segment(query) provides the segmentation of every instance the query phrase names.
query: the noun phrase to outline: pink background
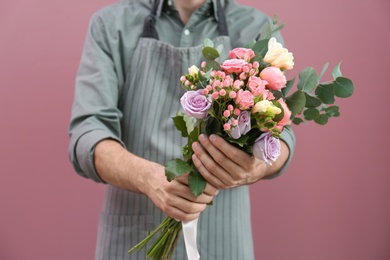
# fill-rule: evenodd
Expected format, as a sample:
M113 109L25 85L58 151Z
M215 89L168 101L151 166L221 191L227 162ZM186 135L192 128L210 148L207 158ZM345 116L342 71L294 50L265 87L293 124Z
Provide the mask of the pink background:
M332 67L341 61L344 75L353 79L356 87L355 95L347 100L338 100L341 107L341 117L330 121L326 127L313 125L294 127L298 141L294 161L286 173L276 180L259 182L251 187L253 208L252 217L257 259L284 259L381 260L390 259L390 171L387 167L390 125L388 121L389 73L388 69L390 38L390 2L386 0L358 1L354 0L300 1L283 0L242 2L257 7L271 15L276 14L287 24L283 32L287 46L294 53L296 65L293 75L310 64L319 71L328 60ZM105 187L75 175L68 160L67 149L67 127L73 94L74 80L89 19L93 12L115 0L76 1L28 0L1 0L0 7L0 259L10 260L29 259L93 259L97 222Z

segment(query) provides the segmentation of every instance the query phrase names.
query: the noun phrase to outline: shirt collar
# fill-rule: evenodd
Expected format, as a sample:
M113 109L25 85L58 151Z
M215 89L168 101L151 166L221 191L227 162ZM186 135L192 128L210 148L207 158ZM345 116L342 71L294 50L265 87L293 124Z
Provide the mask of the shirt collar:
M212 4L213 12L213 14L216 20L218 21L217 8L217 0L206 0L204 5L201 7L200 8L204 7L205 8L211 4ZM165 6L169 6L169 3L174 4L174 0L161 0L158 7L157 12L157 16L160 16L165 2ZM220 0L221 2L221 7L224 8L225 4L225 0ZM153 2L156 0L149 0L150 3L153 7Z

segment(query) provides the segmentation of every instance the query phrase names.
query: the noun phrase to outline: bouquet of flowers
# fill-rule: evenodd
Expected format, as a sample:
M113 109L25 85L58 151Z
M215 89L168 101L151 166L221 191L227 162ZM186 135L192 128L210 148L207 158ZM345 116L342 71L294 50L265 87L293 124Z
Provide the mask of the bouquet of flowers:
M179 113L173 119L175 126L188 141L183 148L183 159L174 159L166 164L166 176L169 181L183 174L189 174L189 186L194 196L199 196L206 186L206 182L194 166L191 159L193 152L191 147L201 133L218 135L235 146L260 159L270 164L276 160L280 154L280 143L279 138L284 128L293 123L298 124L312 120L321 125L327 124L329 117L336 117L340 115L338 106L334 105L335 97L346 98L353 94L354 88L352 81L342 76L339 64L335 66L332 72L333 80L328 82L321 82L321 79L328 67L327 63L323 68L319 76L312 67L306 68L300 72L296 90L290 95L295 79L287 80L284 72L293 68L293 54L281 45L275 38L271 37L272 33L282 28L274 19L274 26L263 39L253 42L245 48L235 48L229 52L229 59L219 62L222 46L214 47L214 43L207 38L204 42L203 55L205 59L199 68L195 65L189 68L187 73L179 79L185 91L180 101L185 113ZM161 231L159 236L147 251L147 256L156 259L170 259L183 224L168 217L156 229L128 252L143 248L157 232ZM188 254L189 246L196 247L196 245L188 245L186 234L184 234ZM195 255L189 259L200 258L196 251ZM196 240L196 232L192 232L193 236L192 241Z

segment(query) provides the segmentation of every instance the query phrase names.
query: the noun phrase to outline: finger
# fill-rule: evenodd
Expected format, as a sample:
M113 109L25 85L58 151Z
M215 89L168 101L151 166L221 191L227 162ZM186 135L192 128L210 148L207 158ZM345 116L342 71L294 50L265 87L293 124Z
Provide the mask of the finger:
M194 154L193 153L192 160L195 166L198 170L201 175L205 178L205 180L213 186L218 188L222 188L224 185L224 184L217 176L210 173L203 164L197 156L198 155Z
M208 161L206 156L201 153L199 153L200 149L198 149L198 154L195 148L194 151L203 164L211 173L216 174L215 170L214 172L215 162L224 170L224 172L220 172L221 174L225 173L229 175L242 171L241 166L239 165L233 160L227 156L204 135L200 135L199 138L203 147L204 147L212 158L211 157ZM220 144L227 144L224 148L231 151L233 147L225 142L221 139L216 141L218 145L223 146ZM227 181L230 182L228 176L220 175L222 181L226 184ZM217 137L214 135L209 136L212 138ZM222 140L224 142L219 142ZM233 157L235 155L230 155ZM233 158L236 160L238 158ZM229 149L226 148L229 147Z
M224 140L220 137L216 135L211 135L208 139L210 143L211 144L221 153L228 158L233 162L239 166L243 168L253 163L252 160L255 158L253 158L247 153L233 146ZM203 146L203 141L202 144Z

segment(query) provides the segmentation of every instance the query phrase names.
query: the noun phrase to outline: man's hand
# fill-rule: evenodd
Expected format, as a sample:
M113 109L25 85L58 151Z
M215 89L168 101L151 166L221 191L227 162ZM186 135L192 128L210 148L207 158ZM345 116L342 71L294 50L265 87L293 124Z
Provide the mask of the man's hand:
M205 179L209 183L218 189L226 189L254 183L266 176L276 173L284 164L288 157L289 152L287 146L284 142L281 142L281 155L278 159L272 166L257 158L253 157L228 143L220 137L212 135L208 138L203 134L198 137L200 142L194 142L192 146L194 153L192 159L194 164Z
M197 218L202 211L206 209L207 204L211 202L214 196L217 192L216 188L207 183L204 193L197 197L192 194L188 185L188 175L181 176L170 182L166 179L164 166L139 157L123 148L119 143L113 140L108 139L102 141L97 144L94 155L95 166L99 175L105 182L117 187L127 190L144 194L150 198L156 206L169 216L178 220L185 221L189 221Z
M169 216L178 220L185 221L193 220L199 217L200 213L206 209L208 203L210 203L217 192L217 189L209 184L207 184L204 191L200 196L196 197L193 195L188 186L188 175L183 175L169 182L165 179L165 174L162 174L160 179L156 179L156 184L151 184L151 188L147 194L156 206Z

